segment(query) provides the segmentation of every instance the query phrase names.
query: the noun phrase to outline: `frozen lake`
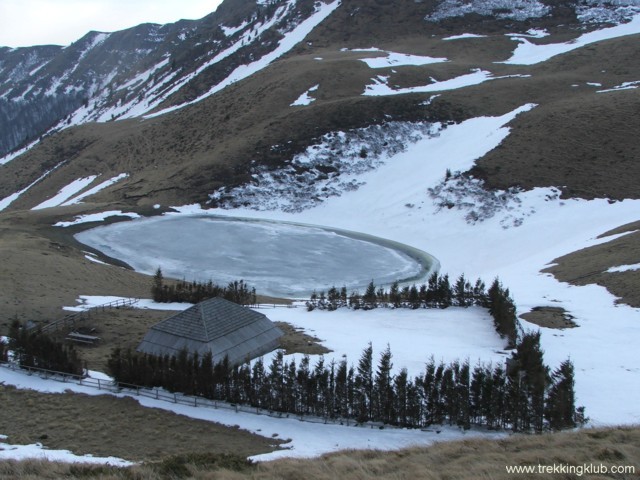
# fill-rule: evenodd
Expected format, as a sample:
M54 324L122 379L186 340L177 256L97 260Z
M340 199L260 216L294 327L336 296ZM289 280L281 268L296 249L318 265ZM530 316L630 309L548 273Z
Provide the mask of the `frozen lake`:
M76 234L76 240L100 251L108 256L125 262L137 271L152 275L159 266L166 277L181 278L225 284L230 281L243 279L261 293L277 296L294 297L306 297L314 290L326 289L332 286L363 290L372 279L378 285L385 285L397 280L422 280L428 273L434 260L426 253L405 245L379 238L353 232L290 223L207 216L164 216L133 220L95 228Z

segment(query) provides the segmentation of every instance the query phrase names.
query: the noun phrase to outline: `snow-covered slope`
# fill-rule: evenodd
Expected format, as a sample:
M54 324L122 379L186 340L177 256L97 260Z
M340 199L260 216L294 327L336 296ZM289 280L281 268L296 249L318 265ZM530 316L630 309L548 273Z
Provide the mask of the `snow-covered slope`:
M640 201L609 202L605 199L593 200L561 199L556 189L540 188L525 192L486 192L479 183L477 190L463 188L461 196L451 195L443 209L442 200L428 191L442 184L447 172L467 171L481 157L504 141L509 134L508 123L519 115L526 115L535 105L525 105L500 117L479 117L442 129L437 136L425 136L412 143L403 151L384 156L378 168L359 174L359 187L328 198L312 208L282 211L270 203L256 203L257 209L238 208L208 211L244 217L276 219L337 227L366 233L405 243L429 252L441 262L441 270L454 278L463 273L469 278L481 277L488 282L498 276L510 290L521 314L539 306L562 307L575 318L578 328L563 330L542 328L542 343L548 363L555 366L569 356L576 366L576 385L579 404L584 405L594 424L638 423L640 410L634 399L640 397L640 373L637 368L638 352L627 347L631 338L640 338L640 309L618 304L612 295L600 286L577 287L558 282L550 275L539 272L557 257L610 239L596 239L598 235L623 224L638 220ZM300 326L314 330L314 319L297 314L295 318L275 313L274 320L292 320ZM363 329L360 343L370 341L368 327ZM185 213L207 212L188 207L179 209ZM458 355L464 359L468 354L461 348ZM539 328L522 320L526 328ZM420 358L430 352L419 351Z

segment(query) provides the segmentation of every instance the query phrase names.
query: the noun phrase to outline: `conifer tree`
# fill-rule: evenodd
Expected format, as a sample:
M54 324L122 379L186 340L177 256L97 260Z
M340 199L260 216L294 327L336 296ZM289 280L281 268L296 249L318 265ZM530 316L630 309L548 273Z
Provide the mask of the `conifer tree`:
M415 425L410 418L411 414L410 409L411 400L409 395L416 394L410 390L410 381L408 377L408 373L406 368L402 368L398 374L394 377L393 392L394 392L393 399L394 402L393 407L394 417L390 423L393 423L404 427L410 425Z
M483 407L483 388L487 380L485 372L486 372L485 367L479 362L474 368L471 375L470 386L470 418L473 423L482 423Z
M437 294L437 299L439 308L446 308L452 305L452 290L450 285L449 278L447 274L446 274L438 279Z
M349 408L350 403L349 398L348 371L348 367L346 358L343 358L338 365L335 376L335 410L336 416L343 418L348 417L350 413Z
M545 415L551 429L558 430L566 428L572 428L576 426L576 414L574 384L574 369L573 364L568 358L551 374L551 386L547 395Z
M372 279L367 287L366 291L362 298L363 306L364 309L372 309L377 307L376 296L376 287Z
M455 305L457 306L464 307L468 306L467 301L467 283L463 274L461 274L456 281L454 287L454 291Z
M417 288L415 284L414 284L410 287L409 292L408 302L412 309L416 309L420 307L420 302L419 293Z
M300 404L302 409L301 413L309 413L312 396L312 390L310 386L311 379L310 366L310 360L308 355L304 355L300 362L296 375L298 387L299 388Z
M470 388L470 369L468 361L466 361L461 364L459 369L455 378L456 402L458 404L456 424L461 427L466 430L470 428L471 424L471 411Z
M165 292L164 287L163 279L163 275L160 267L159 266L153 278L152 289L152 296L153 300L157 302L161 302L165 301L163 298L163 293Z
M505 428L509 419L512 415L508 412L507 395L508 397L506 371L500 362L493 370L491 375L489 401L485 401L487 410L486 411L487 423L490 428ZM487 376L487 381L490 379Z
M427 297L427 302L429 307L433 308L437 307L438 295L438 291L439 277L437 271L431 274L428 280Z
M389 301L394 308L399 308L401 305L401 298L399 286L398 281L394 281L390 288L389 297Z
M269 409L282 411L282 403L284 399L284 366L283 362L284 354L283 350L278 350L273 357L270 366L269 364L268 380L270 387Z
M370 342L368 347L364 350L359 360L355 380L355 405L358 421L366 421L371 419L373 415L373 360L372 356L373 352L372 344Z
M486 288L484 282L479 278L478 278L473 288L473 301L474 305L482 306L487 303L487 295L485 289Z
M255 362L252 368L252 372L251 376L252 382L252 405L257 407L264 408L268 406L269 398L269 387L262 358L260 356Z
M435 383L435 377L436 367L434 358L432 356L426 365L425 373L422 379L421 384L423 391L423 397L425 400L426 416L425 420L427 425L433 424L435 421L434 417L437 399Z
M299 408L299 391L296 379L296 374L297 372L295 360L293 358L290 363L284 365L284 378L283 401L283 411L295 413Z
M543 359L543 352L540 345L540 332L526 332L518 343L516 350L510 359L508 376L509 380L510 404L513 416L512 421L514 430L528 430L532 428L537 432L541 432L544 424L544 411L545 393L549 377L548 369L545 365Z
M391 372L393 365L391 361L392 355L389 344L381 354L374 380L374 395L375 409L374 413L376 418L381 420L386 423L391 423L393 403L393 384Z

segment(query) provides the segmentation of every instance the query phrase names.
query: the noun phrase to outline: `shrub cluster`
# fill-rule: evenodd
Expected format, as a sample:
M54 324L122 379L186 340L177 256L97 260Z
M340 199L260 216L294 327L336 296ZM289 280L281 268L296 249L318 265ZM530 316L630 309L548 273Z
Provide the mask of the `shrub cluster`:
M226 287L217 285L210 280L209 282L198 282L194 281L190 282L183 280L170 284L165 283L161 269L158 268L154 276L151 292L154 301L163 303L178 302L198 303L213 297L221 297L227 300L243 305L252 305L256 303L256 293L255 288L251 288L242 280L229 282Z
M268 366L261 360L233 367L226 360L213 366L211 353L201 358L183 351L176 357L157 358L149 355L114 350L109 361L110 372L118 382L156 387L290 414L318 416L346 421L371 422L417 428L443 424L456 425L466 429L476 424L493 429L511 428L515 431L542 431L547 428L557 429L572 427L582 418L583 412L575 409L573 367L568 359L550 376L539 345L540 334L524 334L506 365L478 364L472 368L468 361L446 364L430 359L423 374L411 378L405 368L393 375L392 353L389 347L381 354L378 364L374 365L372 344L364 350L356 366L349 365L346 358L328 363L321 356L314 366L307 355L296 365L295 359L286 362L282 351L277 352Z
M54 340L37 330L29 330L16 320L10 325L8 349L13 352L13 359L23 367L34 367L59 372L82 375L83 371L82 363L74 348Z

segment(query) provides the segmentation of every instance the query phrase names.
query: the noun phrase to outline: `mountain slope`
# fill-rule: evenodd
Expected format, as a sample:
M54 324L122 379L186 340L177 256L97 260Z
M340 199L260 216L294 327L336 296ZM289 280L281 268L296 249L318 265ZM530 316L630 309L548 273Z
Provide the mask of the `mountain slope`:
M121 119L168 107L174 111L153 118L124 120L75 127L44 140L38 147L1 167L0 198L25 188L54 166L60 166L10 207L23 208L36 205L78 177L88 175L114 176L127 172L131 177L95 198L136 204L204 202L220 187L250 182L257 164L269 169L282 166L326 134L390 121L459 121L478 114L501 114L525 102L536 102L541 108L516 123L514 137L479 163L473 174L486 180L489 187L552 185L565 187L566 195L622 197L638 195L630 182L625 186L618 181L620 172L635 171L635 143L623 132L635 129L635 116L629 116L637 97L634 90L596 95L596 82L606 89L639 79L637 65L624 60L637 57L636 44L630 36L587 46L535 66L494 63L507 60L522 38L507 34L545 28L551 36L529 39L537 44L560 43L602 26L586 13L605 11L602 22L633 15L636 2L617 2L631 6L600 7L595 1L590 10L567 1L545 6L541 2L492 3L495 16L473 1L464 9L461 2L406 2L399 8L390 3L359 0L342 3L335 11L303 2L278 2L265 5L231 2L205 19L161 27L150 25L108 35L93 33L48 60L35 60L30 70L38 77L13 75L4 83L3 99L33 97L32 103L43 106L35 91L68 92L52 97L71 113L54 128L97 120ZM401 89L423 84L429 79L441 81L468 74L477 68L497 76L514 76L440 94L430 105L423 105L431 94L361 96L380 74ZM373 47L448 60L437 63L371 69L361 58L385 56L384 52L344 51L345 48ZM324 9L328 15L304 40L270 66L255 64L278 50L292 31ZM584 139L597 135L597 117L610 118L612 140L594 151ZM313 104L291 107L296 98L316 84ZM577 139L574 143L546 141L552 135ZM478 37L447 41L453 34L474 33ZM254 73L240 82L232 82L244 69ZM68 59L82 59L70 70ZM55 115L49 108L42 122ZM595 173L606 171L604 181ZM576 170L589 175L573 175Z

